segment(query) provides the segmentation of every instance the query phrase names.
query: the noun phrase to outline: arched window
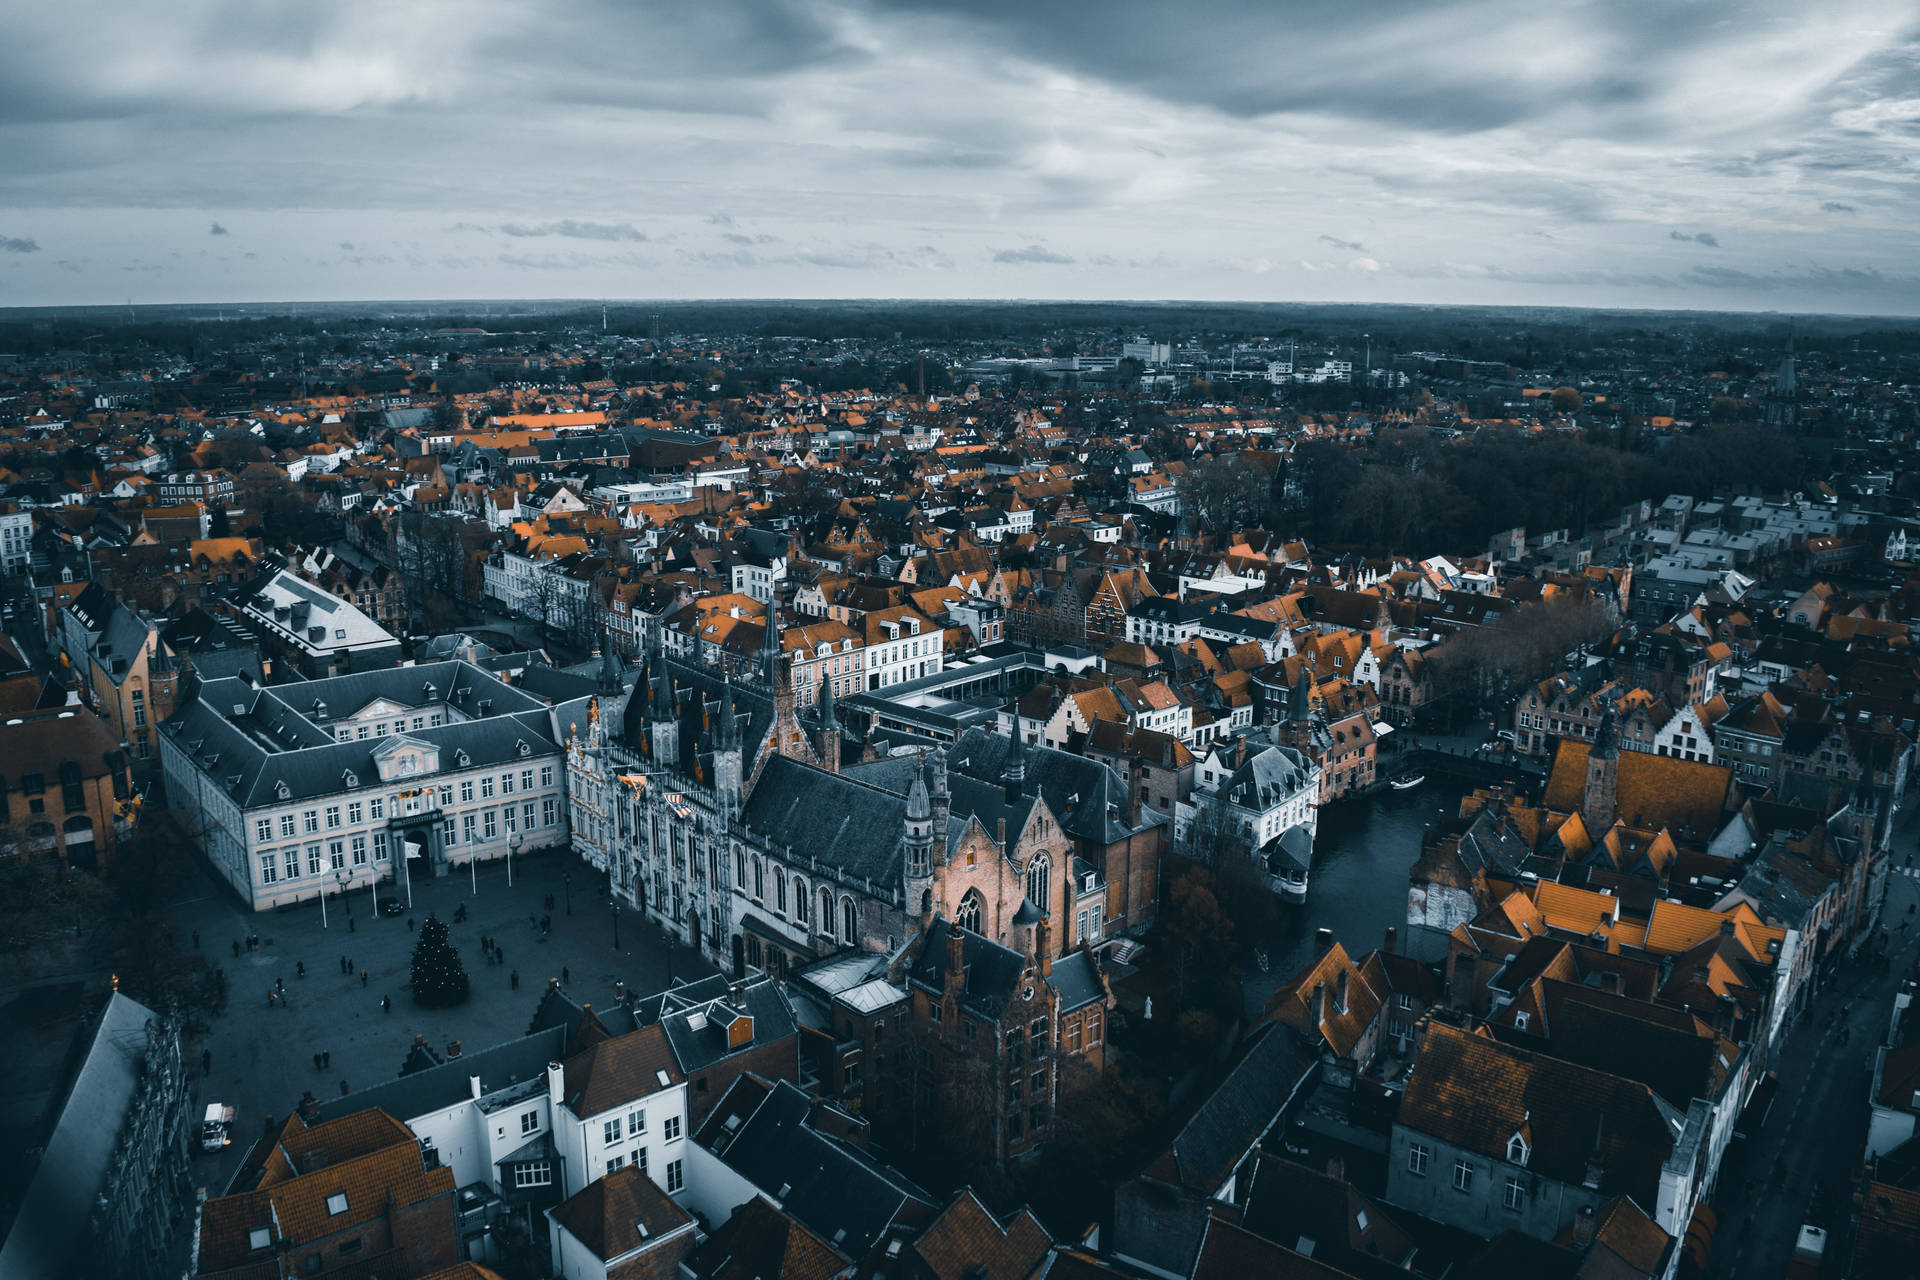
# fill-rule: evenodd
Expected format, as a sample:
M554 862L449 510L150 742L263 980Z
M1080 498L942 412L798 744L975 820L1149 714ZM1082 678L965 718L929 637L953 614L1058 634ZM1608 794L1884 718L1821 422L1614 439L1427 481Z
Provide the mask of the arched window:
M819 890L819 900L816 924L821 934L831 938L834 932L834 916L831 889L822 885Z
M754 896L757 900L764 901L765 897L764 878L764 859L756 855L753 864L753 890Z
M778 913L785 915L787 910L787 883L785 873L776 867L773 872L773 877L775 892L775 907Z
M799 924L804 925L808 922L809 906L808 889L805 880L795 876L793 888L794 900L794 918Z
M981 927L983 900L977 889L970 889L964 897L955 915L955 922L957 926L977 934L982 932Z
M1029 866L1027 874L1027 897L1042 913L1050 913L1050 860L1047 854L1043 852L1034 857Z
M843 896L841 903L841 942L849 946L854 945L857 932L857 916L854 900L849 896Z

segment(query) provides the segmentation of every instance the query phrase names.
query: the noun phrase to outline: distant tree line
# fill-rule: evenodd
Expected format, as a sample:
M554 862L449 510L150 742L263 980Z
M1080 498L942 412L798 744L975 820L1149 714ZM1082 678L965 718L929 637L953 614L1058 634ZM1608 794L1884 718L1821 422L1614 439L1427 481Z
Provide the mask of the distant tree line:
M1283 521L1323 545L1377 553L1481 550L1494 534L1519 526L1534 534L1564 528L1577 537L1594 522L1612 518L1624 504L1682 493L1701 495L1741 488L1789 490L1804 482L1803 461L1793 439L1777 431L1755 426L1716 426L1639 450L1618 449L1612 438L1563 435L1538 440L1507 431L1484 432L1470 441L1391 442L1368 450L1318 440L1301 445L1290 459Z

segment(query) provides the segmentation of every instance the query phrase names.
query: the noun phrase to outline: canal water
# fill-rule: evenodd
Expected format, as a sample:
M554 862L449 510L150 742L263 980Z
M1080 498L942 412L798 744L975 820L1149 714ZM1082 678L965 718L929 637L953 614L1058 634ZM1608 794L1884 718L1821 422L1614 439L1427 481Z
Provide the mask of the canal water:
M1252 971L1245 980L1248 1014L1256 1017L1271 992L1317 958L1313 940L1323 927L1352 954L1359 955L1381 946L1387 926L1396 926L1404 938L1409 871L1419 856L1424 828L1445 815L1457 814L1467 784L1431 774L1425 784L1410 792L1388 791L1372 798L1336 804L1321 810L1306 903L1279 905L1275 926L1261 945L1269 958L1269 972Z

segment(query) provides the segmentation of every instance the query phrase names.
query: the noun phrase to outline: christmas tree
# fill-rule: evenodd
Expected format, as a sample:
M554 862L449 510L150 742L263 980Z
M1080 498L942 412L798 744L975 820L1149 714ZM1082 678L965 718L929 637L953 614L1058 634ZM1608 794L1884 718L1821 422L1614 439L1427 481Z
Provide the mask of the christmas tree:
M469 995L469 979L461 963L457 949L449 943L447 925L431 914L421 926L411 962L412 996L417 1004L431 1008L449 1007L465 1001Z

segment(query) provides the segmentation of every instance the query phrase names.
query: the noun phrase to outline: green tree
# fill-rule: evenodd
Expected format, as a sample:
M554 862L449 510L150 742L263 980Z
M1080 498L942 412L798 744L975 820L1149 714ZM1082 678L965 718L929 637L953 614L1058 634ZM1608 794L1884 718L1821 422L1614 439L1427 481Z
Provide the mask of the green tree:
M1217 967L1224 964L1233 938L1233 923L1222 908L1214 891L1214 876L1205 868L1196 866L1183 873L1172 885L1165 915L1165 932L1176 951L1180 999L1185 1004L1190 972L1195 965Z
M463 1003L469 996L469 978L460 960L458 950L449 942L448 927L431 913L421 926L411 962L412 994L415 1003L428 1008L444 1008Z
M1561 385L1550 394L1554 409L1561 413L1571 413L1577 411L1583 403L1581 393L1574 387L1567 385Z

